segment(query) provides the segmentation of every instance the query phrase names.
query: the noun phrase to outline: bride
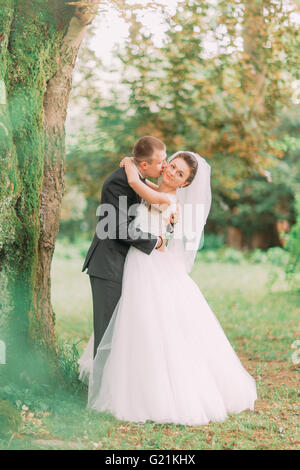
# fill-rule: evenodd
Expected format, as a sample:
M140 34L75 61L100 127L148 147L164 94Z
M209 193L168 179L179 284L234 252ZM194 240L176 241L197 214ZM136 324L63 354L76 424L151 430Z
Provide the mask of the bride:
M131 246L125 261L121 296L93 361L93 335L79 361L80 379L88 384L88 407L100 411L108 411L120 420L139 422L153 421L159 423L171 423L187 425L202 425L214 421L222 421L231 413L238 413L247 409L253 410L257 396L255 380L245 370L197 285L188 274L191 270L211 205L210 178L210 167L202 157L191 152L180 151L171 156L159 186L141 181L134 163L127 156L123 161L129 184L144 199L139 206L133 226L157 235L165 235L170 215L179 205L179 220L165 250L154 250L149 256Z

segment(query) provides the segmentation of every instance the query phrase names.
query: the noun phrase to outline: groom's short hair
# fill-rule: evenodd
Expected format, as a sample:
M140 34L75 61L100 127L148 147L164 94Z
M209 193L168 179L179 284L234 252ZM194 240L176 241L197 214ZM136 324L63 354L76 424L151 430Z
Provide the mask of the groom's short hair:
M153 154L155 150L165 150L166 148L165 144L161 141L155 137L151 136L144 136L139 139L135 144L133 148L133 156L136 163L140 163L145 160L147 163L151 163L152 161Z

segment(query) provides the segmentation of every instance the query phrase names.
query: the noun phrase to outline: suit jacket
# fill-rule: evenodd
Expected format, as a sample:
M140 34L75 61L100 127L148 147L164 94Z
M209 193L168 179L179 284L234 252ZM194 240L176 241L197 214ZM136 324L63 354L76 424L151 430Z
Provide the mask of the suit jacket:
M142 231L137 230L139 238L131 238L128 232L128 225L134 220L134 215L128 216L128 210L132 205L140 203L141 199L128 184L126 173L124 167L117 169L107 178L102 187L101 204L111 204L115 208L116 214L116 230L114 234L108 234L108 238L103 239L99 239L96 232L95 234L83 265L82 271L88 268L87 274L105 279L113 280L118 282L122 281L124 265L126 256L131 245L147 254L151 253L157 242L157 237L151 234L144 235ZM119 196L127 196L127 210L119 203ZM105 217L107 217L107 213L100 215L98 223Z

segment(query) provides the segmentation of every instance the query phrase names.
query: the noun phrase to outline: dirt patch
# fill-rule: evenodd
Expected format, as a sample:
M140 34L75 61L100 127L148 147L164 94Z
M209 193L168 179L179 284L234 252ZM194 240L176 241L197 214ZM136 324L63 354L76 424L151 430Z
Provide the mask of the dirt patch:
M249 372L254 378L259 378L269 385L274 387L281 386L286 386L289 388L293 388L299 386L299 379L300 365L295 365L291 364L286 361L268 361L262 360L258 358L250 358L241 353L239 357L242 363ZM257 370L259 371L259 377L257 377Z
M263 382L269 389L274 389L280 387L285 387L288 389L297 389L299 386L299 379L300 365L294 365L285 361L280 361L276 360L270 361L262 360L257 357L248 357L242 352L238 353L238 355L243 365L249 373L253 376L255 380ZM275 403L259 396L255 403L255 412L259 413L272 410ZM283 419L287 419L290 410L282 409Z
M299 386L299 377L300 367L290 366L286 367L286 363L277 364L273 362L267 364L266 370L262 374L262 379L266 382L271 386L286 386L289 388L297 387L297 383Z

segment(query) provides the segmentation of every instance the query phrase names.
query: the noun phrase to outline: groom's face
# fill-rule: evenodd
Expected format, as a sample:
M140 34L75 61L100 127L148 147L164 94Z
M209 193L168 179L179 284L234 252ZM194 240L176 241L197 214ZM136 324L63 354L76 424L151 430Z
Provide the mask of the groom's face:
M152 163L142 162L145 177L150 177L157 178L161 175L163 171L166 166L166 151L164 150L155 150L152 157Z

